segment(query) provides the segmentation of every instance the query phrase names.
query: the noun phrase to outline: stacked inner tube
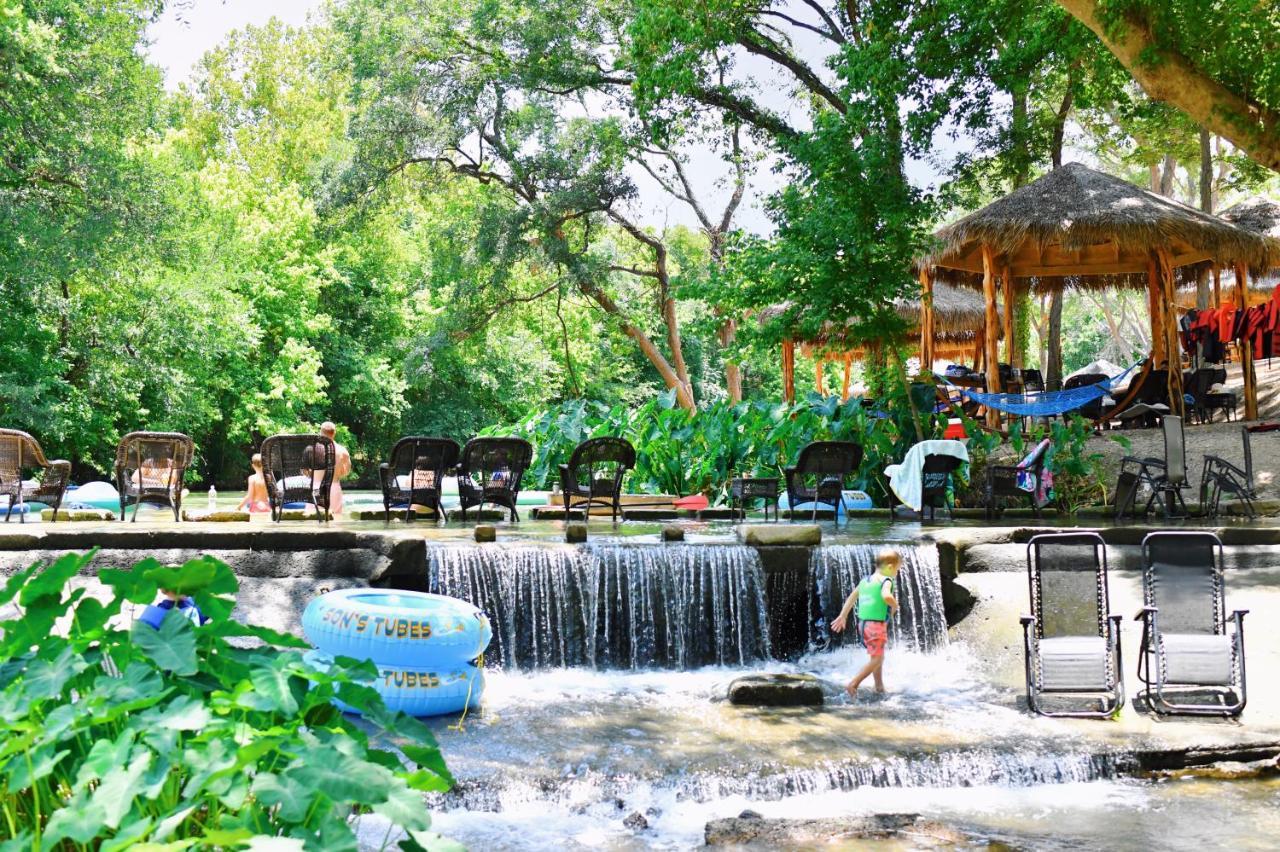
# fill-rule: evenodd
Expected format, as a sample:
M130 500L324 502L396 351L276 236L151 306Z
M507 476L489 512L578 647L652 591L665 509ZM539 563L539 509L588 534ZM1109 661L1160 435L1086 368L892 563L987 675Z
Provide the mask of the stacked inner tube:
M305 656L309 663L323 669L339 656L373 661L380 673L372 685L391 711L402 711L418 717L454 713L478 704L485 685L478 659L492 639L491 625L483 612L465 601L445 596L417 592L358 588L329 592L311 601L302 617L303 632L316 649ZM345 712L359 711L335 701Z

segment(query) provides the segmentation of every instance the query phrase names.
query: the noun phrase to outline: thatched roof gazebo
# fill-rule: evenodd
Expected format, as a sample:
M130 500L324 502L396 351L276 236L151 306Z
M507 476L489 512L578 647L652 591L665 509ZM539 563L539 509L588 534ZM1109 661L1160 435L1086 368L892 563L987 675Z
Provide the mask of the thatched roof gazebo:
M970 289L939 282L933 290L933 313L935 320L933 357L957 359L972 352L975 369L982 354L978 346L986 318L984 301L981 296ZM823 355L841 359L845 364L844 395L848 392L851 363L866 357L869 347L865 340L855 335L856 323L828 320L813 334L790 333L783 344L784 393L789 401L794 399L794 355L797 344L807 354L818 357L818 383L820 392L824 390L821 372ZM919 339L923 335L919 324L922 314L921 296L898 298L893 305L894 311L906 324L905 340ZM790 303L781 303L762 309L757 316L759 323L764 324L780 319L794 306ZM997 306L997 317L1002 316L1004 312L1001 306ZM1003 329L998 325L998 334L1003 335ZM926 363L921 351L921 364Z
M1275 252L1275 243L1228 222L1080 164L1066 164L937 232L935 249L918 260L923 297L922 335L928 335L936 322L930 315L935 279L982 290L988 331L996 326L997 278L1001 281L1005 305L1013 305L1016 290L1064 287L1129 287L1146 289L1152 318L1153 364L1170 364L1170 400L1179 411L1182 399L1173 284L1178 270L1201 263L1263 265ZM984 340L988 389L1000 389L995 335L987 333ZM1012 310L1004 318L1006 338L1012 338ZM1246 398L1251 391L1246 375Z

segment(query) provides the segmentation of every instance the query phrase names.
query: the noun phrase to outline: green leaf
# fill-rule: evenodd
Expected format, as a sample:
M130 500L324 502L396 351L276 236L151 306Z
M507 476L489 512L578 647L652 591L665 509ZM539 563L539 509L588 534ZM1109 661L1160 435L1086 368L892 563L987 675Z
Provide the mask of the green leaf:
M43 835L43 840L47 848L52 848L59 840L69 839L82 844L87 844L106 829L105 816L99 804L89 801L83 792L74 796L51 814Z
M291 838L260 835L252 837L247 841L246 852L305 852L306 848L302 840Z
M53 660L36 659L28 667L23 679L23 687L27 695L36 700L44 700L60 696L65 685L73 677L87 668L87 663L70 648L66 648Z
M191 622L174 608L166 612L158 630L136 620L131 629L131 638L133 645L154 662L159 669L181 676L193 675L198 671L195 630Z
M443 756L439 748L435 746L429 746L406 744L401 749L404 754L418 766L439 776L446 785L445 789L451 788L455 782L453 777L445 764Z
M110 840L104 841L100 848L100 852L124 852L135 849L149 834L154 823L154 819L146 816L120 827L115 833Z
M131 569L125 570L103 568L98 571L99 581L114 589L115 594L135 604L149 604L155 601L159 588L156 582L147 576L149 572L163 567L155 558L146 558L134 565Z
M54 745L51 744L13 755L5 765L3 773L8 780L7 786L11 790L24 790L30 787L36 782L50 775L61 761L71 753L69 750L54 751Z
M19 596L19 601L26 609L42 598L51 597L60 598L68 580L84 570L96 554L96 549L84 554L67 553L40 571L26 583Z
M226 564L210 556L203 556L188 561L180 566L151 566L146 569L145 576L158 584L160 588L175 592L181 595L194 595L199 592L207 592L214 595L234 595L238 589L238 582L232 569Z
M405 852L467 852L466 847L453 840L433 832L425 831L410 831L408 838L400 841L399 848Z
M117 828L138 794L138 783L150 766L153 756L149 750L143 749L135 754L128 766L117 766L110 770L104 777L92 795L91 802L102 810L104 823L111 829Z
M253 795L268 806L278 806L280 818L289 822L301 822L309 810L317 792L299 779L288 775L278 775L268 772L263 772L255 776L251 788Z
M153 707L137 717L137 726L148 732L159 730L190 731L199 731L208 726L212 719L212 715L201 699L190 695L180 695L165 705Z
M288 715L294 715L299 710L299 700L306 690L306 681L294 674L291 668L301 663L297 659L286 654L280 654L267 665L254 665L250 671L250 680L253 684L256 695L267 703L269 709Z
M0 606L7 604L17 596L32 575L41 568L43 563L37 562L9 577L0 593Z
M400 782L392 787L385 802L377 803L372 806L373 812L385 817L397 826L407 829L428 829L431 823L423 795Z
M210 635L222 638L245 637L257 638L270 645L300 649L310 649L311 645L302 638L261 626L246 624L230 618L228 613L227 617L217 617L214 612L207 611L198 601L203 614L211 619L210 623L203 626L202 630L207 631Z
M300 763L289 768L286 773L305 786L320 792L336 802L374 803L384 801L392 787L393 777L389 771L382 767L339 751L340 743L335 743L333 747L322 747L310 749Z

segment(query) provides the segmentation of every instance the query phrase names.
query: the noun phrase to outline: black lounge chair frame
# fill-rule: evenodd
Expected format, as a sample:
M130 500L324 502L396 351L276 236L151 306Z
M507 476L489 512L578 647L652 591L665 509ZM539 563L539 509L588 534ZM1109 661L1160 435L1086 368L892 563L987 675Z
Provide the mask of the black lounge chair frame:
M1027 703L1030 709L1037 714L1054 717L1109 718L1124 705L1125 699L1122 676L1123 669L1120 636L1123 616L1110 613L1107 555L1104 540L1097 533L1053 533L1033 536L1027 546L1027 564L1032 614L1022 616ZM1047 575L1063 575L1063 588L1056 593L1069 605L1082 603L1087 590L1081 588L1083 575L1091 574L1097 618L1080 625L1080 637L1090 637L1094 632L1105 641L1105 677L1100 690L1045 687L1040 643L1045 639L1045 629L1055 630L1057 619L1045 614ZM1047 710L1042 701L1044 695L1071 696L1097 696L1102 703L1099 710ZM1050 550L1060 550L1058 563L1051 568L1046 565L1053 557L1045 553Z
M1257 516L1253 502L1257 497L1254 482L1250 431L1247 426L1242 426L1243 469L1216 455L1205 455L1200 483L1200 493L1201 515L1214 518L1219 517L1221 500L1224 493L1232 495L1244 505L1251 520Z
M621 496L624 477L635 466L636 456L634 447L625 439L614 437L597 437L582 442L574 450L568 463L559 466L561 492L567 519L573 510L582 508L584 521L589 521L591 507L596 506L611 508L613 522L617 523L621 510ZM581 482L581 474L586 471L586 485Z
M795 519L795 506L807 502L813 503L812 521L816 522L819 505L829 505L833 508L834 522L838 523L839 508L844 506L844 492L847 480L858 473L863 457L863 447L857 443L842 441L817 441L809 444L801 450L796 465L784 470L791 520ZM804 480L811 476L817 481L811 487Z
M468 508L479 507L478 518L482 516L483 506L487 503L508 509L514 522L519 522L517 504L522 478L532 459L532 447L529 442L519 438L480 437L469 440L463 448L457 478L462 521L466 522Z
M330 499L336 461L336 447L331 438L318 434L280 434L264 439L260 449L263 460L263 472L274 522L281 522L285 504L291 502L303 502L316 506L317 521L324 523L331 519Z
M963 460L954 456L938 454L929 454L924 457L922 465L922 491L921 518L927 509L930 521L936 518L936 510L939 506L949 509L947 498L954 472L966 463Z
M1157 715L1184 715L1235 718L1244 710L1247 700L1243 619L1249 610L1235 610L1229 620L1225 614L1225 587L1223 567L1223 546L1216 534L1200 531L1163 531L1147 534L1142 545L1144 606L1134 620L1144 623L1139 655L1138 674L1145 687L1140 695ZM1186 604L1188 599L1166 604L1162 613L1157 594L1161 566L1172 574L1180 568L1199 567L1192 564L1196 554L1207 558L1209 565L1197 581L1207 583L1210 593L1204 603L1203 611L1194 617L1201 635L1223 636L1229 623L1234 625L1230 640L1232 660L1230 682L1220 684L1186 683L1168 679L1167 669L1170 656L1165 637L1178 632L1176 628L1188 624L1183 619L1188 613L1177 605ZM1208 693L1225 702L1217 705L1206 703L1177 703L1165 693ZM1177 561L1159 559L1162 554L1177 557ZM1168 584L1176 584L1179 579L1173 578Z
M118 446L114 469L121 510L120 521L124 522L127 504L132 503L134 507L132 521L136 523L139 507L144 502L172 508L175 522L180 520L180 515L185 474L194 457L194 443L192 438L182 433L154 432L139 431L126 434ZM165 462L162 477L157 479L154 471L156 462ZM148 463L152 464L152 473L146 470Z
M48 504L53 510L54 522L70 481L71 463L64 460L48 461L39 443L29 434L20 430L0 429L0 496L8 496L5 523L10 520L15 509L19 510L19 523L25 523L25 514L21 510L25 503L33 501ZM23 485L23 471L40 468L43 472L43 477L35 488Z
M382 463L379 470L386 524L390 522L393 504L404 503L404 519L406 523L413 517L412 507L416 505L425 506L433 510L437 522L444 519L442 500L443 479L457 466L461 450L457 442L447 438L416 436L400 438L393 449L388 462ZM408 481L407 487L402 481L405 477Z
M1187 485L1186 444L1182 417L1167 415L1160 419L1164 442L1164 459L1127 456L1122 459L1120 470L1122 482L1127 473L1132 476L1133 492L1122 494L1122 487L1118 484L1115 515L1118 520L1131 508L1137 489L1145 485L1151 490L1142 514L1149 514L1153 504L1158 501L1166 518L1186 518L1188 511L1181 492ZM1125 482L1125 489L1131 483Z
M1237 396L1229 391L1211 392L1212 386L1226 381L1226 370L1220 367L1203 367L1184 375L1184 386L1192 397L1189 413L1200 423L1213 422L1213 413L1220 410L1225 412L1225 419L1229 420L1233 418L1237 403Z
M1022 499L1029 498L1034 517L1041 518L1041 508L1038 498L1046 468L1049 447L1045 445L1042 450L1038 444L1037 452L1028 466L988 464L986 468L984 490L984 508L988 521L1004 511L996 505L998 499L1012 497ZM1030 472L1034 478L1034 489L1028 492L1018 487L1017 479L1020 472Z

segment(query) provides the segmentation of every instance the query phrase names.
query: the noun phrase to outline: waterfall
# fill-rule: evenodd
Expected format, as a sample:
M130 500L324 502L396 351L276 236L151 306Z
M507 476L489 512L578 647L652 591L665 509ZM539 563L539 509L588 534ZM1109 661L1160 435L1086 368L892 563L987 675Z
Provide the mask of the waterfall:
M663 545L591 544L584 547L521 545L474 546L469 545L429 547L430 585L435 592L468 600L489 614L495 633L488 657L501 666L526 669L572 666L603 668L690 668L708 665L742 665L770 657L764 573L755 549L734 545Z
M842 636L830 634L827 627L838 614L846 598L856 587L859 581L875 571L875 552L888 545L902 555L902 564L894 590L899 602L899 613L890 622L890 641L901 642L922 651L936 650L947 643L947 629L936 548L932 544L916 545L892 544L851 544L822 546L813 549L810 559L810 571L815 583L821 619L815 624L813 638L816 643L853 641L859 642L857 631L847 630Z

